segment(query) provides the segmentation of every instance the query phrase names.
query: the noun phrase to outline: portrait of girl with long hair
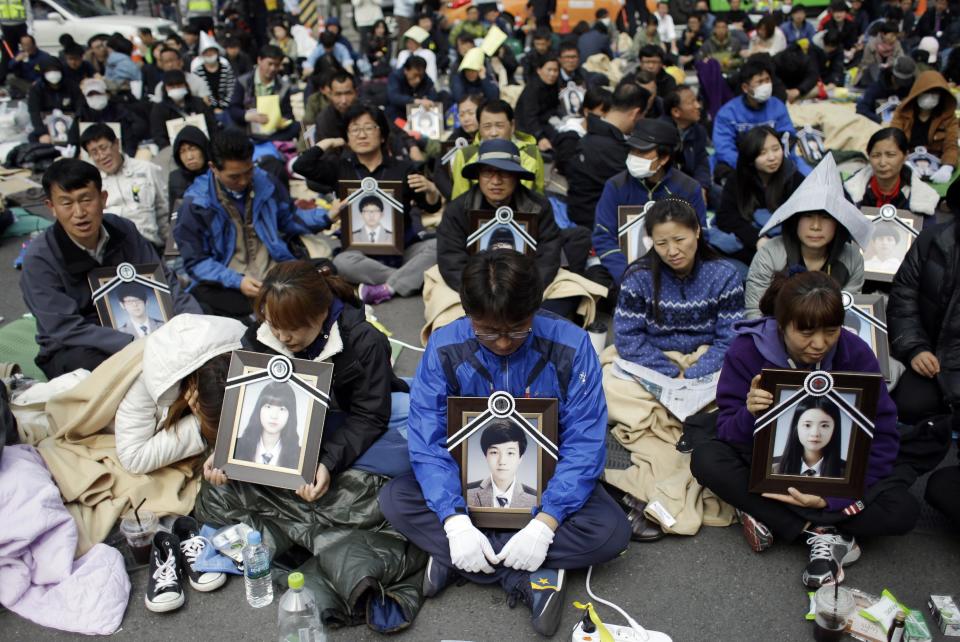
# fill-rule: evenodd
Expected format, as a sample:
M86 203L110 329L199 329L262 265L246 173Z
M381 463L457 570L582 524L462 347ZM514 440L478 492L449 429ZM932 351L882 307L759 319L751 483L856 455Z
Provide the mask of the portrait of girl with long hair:
M297 470L299 466L301 446L297 429L298 423L296 394L292 386L286 382L270 382L263 389L258 396L252 413L242 434L237 440L233 458L265 465Z
M774 460L774 471L778 474L841 478L844 476L845 462L842 457L841 444L842 440L841 419L839 408L831 401L823 397L808 397L796 405L782 457Z

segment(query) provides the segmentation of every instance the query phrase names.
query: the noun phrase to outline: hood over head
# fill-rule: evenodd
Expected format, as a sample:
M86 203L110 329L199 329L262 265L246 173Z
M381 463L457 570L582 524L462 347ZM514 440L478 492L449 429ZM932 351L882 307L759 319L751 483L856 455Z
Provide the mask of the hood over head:
M734 325L734 330L738 335L749 336L764 359L780 368L793 368L789 361L789 357L776 320L771 317L762 317L762 318L738 321ZM831 370L836 350L836 343L820 362L820 369Z
M787 200L774 213L758 234L762 236L775 227L797 214L814 211L825 211L847 230L851 236L862 248L867 246L872 236L874 227L858 208L845 198L844 190L836 164L831 153L828 153Z
M933 90L939 90L940 96L940 103L935 111L942 113L953 113L957 108L957 99L952 93L944 76L937 71L929 70L918 74L909 94L897 108L897 112L906 109L908 105L912 105L920 95Z
M181 314L174 317L146 338L143 359L143 375L145 384L152 399L156 401L166 392L175 386L179 386L181 380L212 358L241 348L241 340L247 327L239 321L224 317L190 314Z
M211 158L210 154L209 141L205 134L197 126L187 125L178 134L173 145L173 158L179 168L188 171L179 157L180 145L185 142L193 144L199 147L203 150L207 163ZM204 173L207 169L206 163L204 166L199 173Z

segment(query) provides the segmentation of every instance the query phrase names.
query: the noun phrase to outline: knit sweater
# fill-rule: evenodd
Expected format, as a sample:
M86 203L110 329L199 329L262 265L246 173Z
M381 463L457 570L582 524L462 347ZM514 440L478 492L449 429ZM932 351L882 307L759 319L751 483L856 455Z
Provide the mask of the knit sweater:
M219 74L209 74L203 64L202 59L198 57L191 62L191 72L205 82L210 92L211 106L220 109L228 109L233 94L236 77L233 69L224 56L219 58Z
M738 272L729 262L722 260L697 261L691 274L681 279L669 268L661 266L661 280L658 305L662 317L658 322L653 308L654 284L648 260L660 260L651 256L630 268L624 278L614 318L615 344L620 357L671 377L680 375L679 367L665 356L665 351L677 351L687 355L705 344L711 346L683 375L689 380L709 375L720 369L726 350L734 337L733 324L742 318L744 305L744 292Z

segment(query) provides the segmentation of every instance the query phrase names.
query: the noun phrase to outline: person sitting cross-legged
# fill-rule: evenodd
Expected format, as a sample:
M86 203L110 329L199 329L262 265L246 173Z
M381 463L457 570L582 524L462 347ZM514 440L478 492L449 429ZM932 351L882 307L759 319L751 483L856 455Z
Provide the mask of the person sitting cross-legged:
M460 576L480 584L498 584L508 593L508 604L523 603L531 607L534 631L552 637L561 622L568 570L600 564L618 556L628 545L630 530L624 513L597 481L603 469L607 413L601 385L598 359L586 332L539 308L544 286L533 260L512 250L497 250L478 253L465 265L460 293L467 316L443 328L431 338L412 385L408 441L413 474L397 477L381 489L380 506L389 523L430 556L422 586L424 596L434 597ZM497 390L517 397L558 398L559 455L554 475L543 485L529 522L520 531L480 530L473 523L459 468L446 448L448 395L486 397Z

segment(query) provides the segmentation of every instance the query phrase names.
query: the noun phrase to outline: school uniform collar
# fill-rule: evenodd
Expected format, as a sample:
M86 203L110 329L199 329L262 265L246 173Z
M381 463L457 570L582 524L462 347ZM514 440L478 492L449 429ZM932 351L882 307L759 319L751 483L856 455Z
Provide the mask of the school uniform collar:
M813 471L812 476L821 476L821 472L823 463L823 458L821 458L812 466L808 466L801 458L801 468L800 475L808 475L808 471Z

